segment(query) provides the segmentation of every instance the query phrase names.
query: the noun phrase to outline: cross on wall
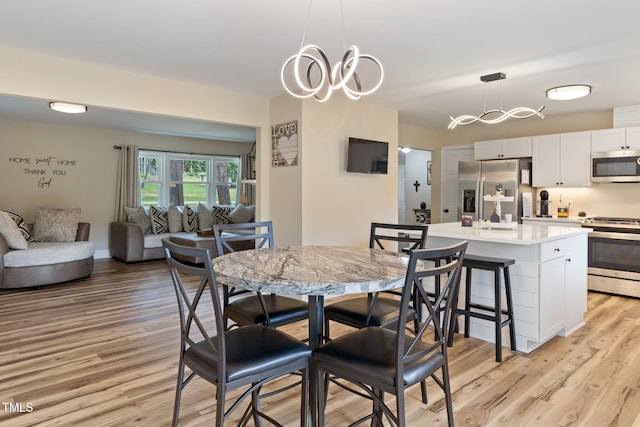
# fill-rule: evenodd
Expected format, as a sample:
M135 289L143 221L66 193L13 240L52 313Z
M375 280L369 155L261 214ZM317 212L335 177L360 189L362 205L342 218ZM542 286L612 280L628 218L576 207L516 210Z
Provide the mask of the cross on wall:
M418 192L418 189L421 184L416 180L414 184L413 184L415 188L415 191Z

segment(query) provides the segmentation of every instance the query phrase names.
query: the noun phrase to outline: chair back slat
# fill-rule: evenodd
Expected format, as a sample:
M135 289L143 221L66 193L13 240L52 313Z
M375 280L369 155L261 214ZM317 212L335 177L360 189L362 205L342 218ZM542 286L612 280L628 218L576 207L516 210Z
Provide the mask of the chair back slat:
M369 248L387 250L384 245L385 243L392 242L409 244L408 250L411 251L417 249L425 248L427 238L428 226L424 225L411 225L397 224L379 223L375 222L371 224Z
M236 248L231 245L232 242L245 242L251 244L245 246L258 249L267 247L271 248L274 247L274 242L273 225L271 221L263 221L259 222L230 224L217 224L212 227L218 255L236 252ZM261 293L247 290L239 290L233 287L229 287L225 285L223 288L223 305L227 306L233 297L244 294L255 293L258 299L266 320L266 325L271 325L269 313L266 307L265 301Z
M415 294L419 294L421 302L427 307L427 315L414 337L407 336L403 325L397 324L397 355L398 379L402 378L406 361L437 351L446 354L448 330L451 324L452 310L458 293L462 263L468 242L464 241L448 247L433 249L422 249L416 250L411 253L401 299L400 318L405 318L411 303L415 301ZM432 302L425 289L425 282L438 279L443 283L438 297ZM426 333L432 327L435 333ZM425 348L424 343L433 343Z
M370 238L369 247L372 249L388 250L384 246L390 242L403 243L407 243L410 245L406 252L410 253L411 251L424 248L426 245L428 230L428 226L424 225L410 225L372 222L370 230ZM375 308L375 301L373 301L369 308L368 319ZM383 292L387 294L400 295L401 292L393 290ZM371 296L374 294L368 294Z
M180 319L183 353L189 348L203 357L218 360L219 375L226 369L224 322L221 303L217 288L210 251L206 249L182 246L172 242L168 237L162 241L177 299ZM185 259L197 259L205 260L202 264L191 264ZM201 313L213 313L214 321L201 317ZM212 303L213 310L208 310L200 303ZM204 339L207 345L196 345ZM210 301L204 298L205 295L210 297Z
M213 226L213 232L216 243L218 255L236 252L236 249L231 244L231 242L253 242L252 248L274 247L274 241L273 226L271 221L262 221L260 222L229 224L217 224Z

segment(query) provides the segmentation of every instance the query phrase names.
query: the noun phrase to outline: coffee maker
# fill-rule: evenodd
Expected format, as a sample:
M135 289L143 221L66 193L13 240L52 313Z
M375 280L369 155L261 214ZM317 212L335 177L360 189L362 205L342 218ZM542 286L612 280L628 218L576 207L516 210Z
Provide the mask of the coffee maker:
M549 194L546 190L542 190L540 193L540 217L550 217L549 212L548 214L549 202Z

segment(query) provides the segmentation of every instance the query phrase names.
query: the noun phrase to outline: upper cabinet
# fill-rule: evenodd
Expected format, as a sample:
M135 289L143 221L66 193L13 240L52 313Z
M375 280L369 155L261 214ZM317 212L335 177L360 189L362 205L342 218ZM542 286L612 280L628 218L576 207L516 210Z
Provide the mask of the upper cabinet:
M474 143L474 160L484 160L532 157L532 137L520 137L518 138L513 138L496 140L480 141Z
M564 186L566 187L591 186L590 169L591 141L591 131L535 136L532 140L532 186L537 187Z
M626 128L626 149L631 150L635 150L640 151L640 127L632 127L630 128Z
M633 127L631 128L617 128L597 130L592 131L592 152L601 152L631 150L640 150L640 127Z
M592 130L592 152L603 152L624 150L626 145L625 128L614 128L610 129Z

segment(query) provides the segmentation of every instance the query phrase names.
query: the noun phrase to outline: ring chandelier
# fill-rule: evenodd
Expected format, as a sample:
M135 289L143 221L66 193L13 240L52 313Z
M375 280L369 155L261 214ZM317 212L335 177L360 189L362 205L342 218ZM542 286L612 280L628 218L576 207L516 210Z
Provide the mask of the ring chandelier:
M346 96L354 101L363 96L368 95L376 91L382 83L384 76L383 68L379 60L369 54L360 54L359 48L354 45L347 48L341 60L332 67L326 54L319 46L312 44L304 45L304 36L306 32L306 24L300 51L286 60L281 69L281 82L286 91L292 96L303 99L313 97L320 102L328 101L334 90L342 89ZM364 61L368 61L374 64L378 71L378 79L368 88L363 88L360 77L356 71L358 67ZM287 82L286 76L289 69L291 69L296 85L292 87ZM341 8L343 36L344 42L344 14L341 0L340 4ZM309 8L310 12L312 2L310 1Z
M541 112L546 106L541 106L538 110L528 107L516 107L504 112L502 108L502 99L500 109L486 110L481 114L477 116L469 115L462 115L455 118L450 116L451 121L447 128L452 129L459 125L469 125L478 122L489 124L495 124L500 123L510 118L519 119L526 119L536 116L544 120L545 116ZM481 76L481 81L486 83L493 81L506 79L505 73L495 73L490 75Z

